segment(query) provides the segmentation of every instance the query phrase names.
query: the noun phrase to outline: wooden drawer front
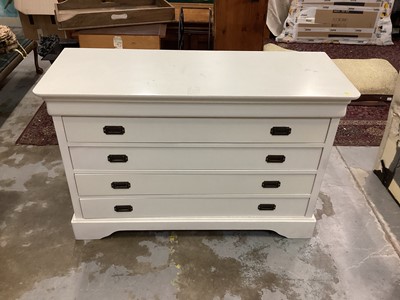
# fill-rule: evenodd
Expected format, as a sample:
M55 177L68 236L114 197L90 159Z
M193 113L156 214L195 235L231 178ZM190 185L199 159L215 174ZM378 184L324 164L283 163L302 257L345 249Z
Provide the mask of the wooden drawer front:
M87 147L71 147L70 150L74 169L79 170L208 170L212 169L221 170L253 170L317 170L322 150L322 148L251 148L237 147L239 148L209 147L169 147L161 148L153 147L123 148L103 147L99 148Z
M239 216L243 216L288 217L286 216L300 217L304 216L307 206L308 198L288 199L260 199L238 198L186 198L158 198L148 199L139 197L135 199L81 199L80 203L82 208L84 218L129 218L152 217L181 217L224 216L228 217Z
M78 192L79 196L124 195L166 194L164 195L180 194L273 194L310 194L313 184L315 175L284 175L280 174L274 175L244 174L235 175L227 174L137 174L128 173L126 174L75 174Z
M278 142L282 143L289 142L324 142L329 124L329 119L244 119L190 118L99 118L63 117L68 142L240 142L247 143Z

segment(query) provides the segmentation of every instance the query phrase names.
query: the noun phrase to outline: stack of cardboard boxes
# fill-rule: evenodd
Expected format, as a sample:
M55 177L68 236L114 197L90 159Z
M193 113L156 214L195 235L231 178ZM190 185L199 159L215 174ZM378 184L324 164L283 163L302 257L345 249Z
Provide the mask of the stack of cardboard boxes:
M392 44L391 35L392 27L390 15L394 0L343 0L339 2L335 1L317 0L294 0L291 5L288 17L285 22L283 32L277 37L277 41L290 42L323 42L357 44L372 44L387 45Z

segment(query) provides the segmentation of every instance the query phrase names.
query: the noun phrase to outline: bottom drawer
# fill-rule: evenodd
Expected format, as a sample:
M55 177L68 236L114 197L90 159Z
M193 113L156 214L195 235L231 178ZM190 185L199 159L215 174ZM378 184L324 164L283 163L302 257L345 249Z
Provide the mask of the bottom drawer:
M220 198L216 197L202 198L198 197L184 198L172 198L162 197L152 198L148 197L140 198L87 198L81 199L81 206L84 218L117 218L166 217L191 217L222 216L226 217L245 216L288 217L288 216L299 217L304 216L309 198L298 198L294 199L282 198L247 198L243 196L239 197Z

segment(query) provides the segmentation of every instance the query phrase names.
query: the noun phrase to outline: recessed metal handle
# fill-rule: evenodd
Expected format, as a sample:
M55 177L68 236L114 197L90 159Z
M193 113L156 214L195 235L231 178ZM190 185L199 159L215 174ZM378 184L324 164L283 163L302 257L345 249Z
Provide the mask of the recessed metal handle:
M103 132L107 135L123 135L125 132L125 128L122 126L104 126L103 128Z
M281 186L281 182L279 181L266 181L262 182L262 187L265 188L279 188Z
M111 187L114 189L129 189L131 186L130 182L121 181L119 182L113 182L111 183Z
M262 204L258 205L258 210L264 211L268 210L269 211L275 210L276 209L276 205L274 204Z
M286 136L291 134L291 128L286 126L273 126L270 131L271 135L278 136Z
M285 162L285 158L286 159L284 155L268 155L266 158L266 162L269 163L281 163Z
M128 160L128 156L123 154L111 154L107 156L109 162L114 163L126 163Z
M133 207L130 205L118 205L114 206L114 211L117 212L131 212L133 211Z
M112 14L111 16L111 20L124 20L128 18L128 15L124 13L125 14Z

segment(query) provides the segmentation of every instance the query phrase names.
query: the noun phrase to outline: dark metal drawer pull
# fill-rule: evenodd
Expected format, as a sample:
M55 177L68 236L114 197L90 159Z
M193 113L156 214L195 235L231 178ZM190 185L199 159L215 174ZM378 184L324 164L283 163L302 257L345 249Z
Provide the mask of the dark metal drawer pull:
M125 128L122 126L104 126L103 128L103 132L107 135L123 135L125 132Z
M291 128L289 127L284 126L282 127L272 127L270 131L271 135L280 136L286 136L291 134Z
M268 155L266 158L266 162L269 163L281 163L285 162L285 158L286 159L284 155Z
M279 181L265 181L262 183L262 187L265 188L279 188L281 184L281 182Z
M131 186L130 182L112 182L111 185L112 188L115 189L129 189Z
M128 156L123 154L111 154L107 156L109 162L114 163L126 163L128 160Z
M271 211L276 209L276 205L274 204L261 204L259 205L258 206L258 210L264 211L265 210Z
M133 207L130 205L118 205L114 206L114 211L117 212L131 212L133 211Z

